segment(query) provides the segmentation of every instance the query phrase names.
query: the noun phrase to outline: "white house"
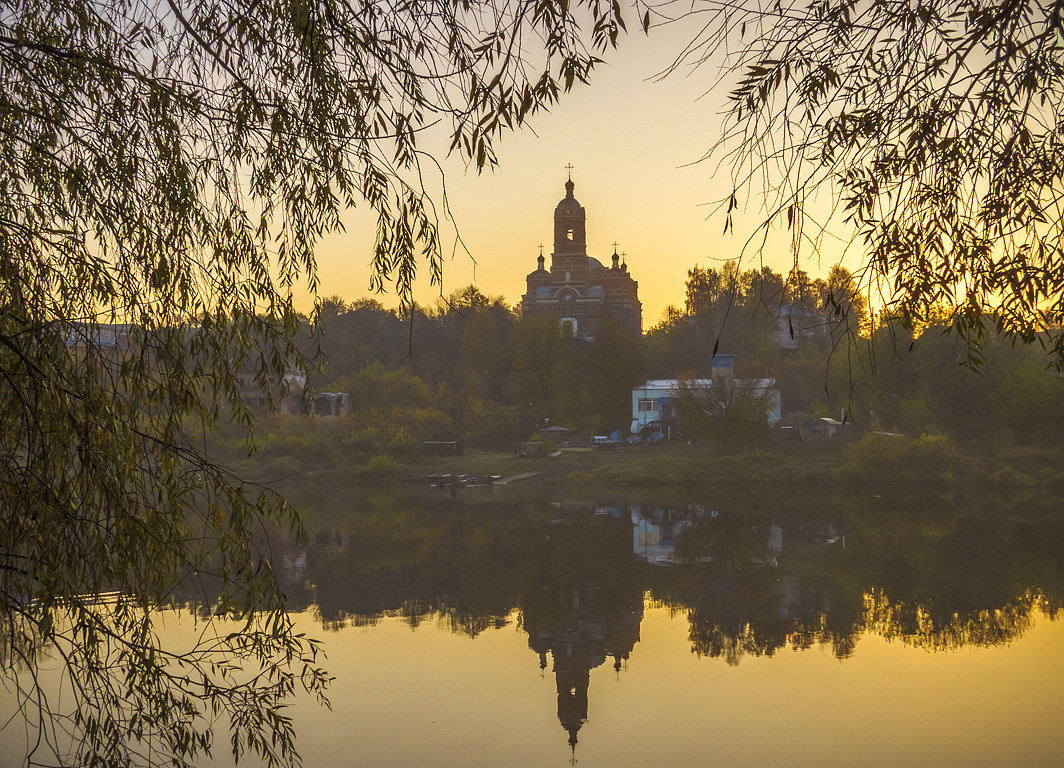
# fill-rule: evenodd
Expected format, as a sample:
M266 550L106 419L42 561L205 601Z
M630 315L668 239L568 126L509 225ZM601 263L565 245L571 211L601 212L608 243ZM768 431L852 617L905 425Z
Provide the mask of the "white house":
M669 422L676 419L676 406L681 390L680 379L659 379L648 381L632 390L632 419L631 432L637 433L653 422ZM766 419L769 427L774 426L781 418L781 401L779 391L776 387L776 380L771 377L745 381L737 379L728 381L733 387L745 389L758 397L766 397ZM697 389L709 390L713 388L713 379L697 379L688 381L688 386Z
M679 383L677 379L647 380L642 386L632 389L632 432L637 433L652 422L672 419L676 417L675 409L679 394ZM711 388L712 379L698 379L690 382L692 386L698 388Z

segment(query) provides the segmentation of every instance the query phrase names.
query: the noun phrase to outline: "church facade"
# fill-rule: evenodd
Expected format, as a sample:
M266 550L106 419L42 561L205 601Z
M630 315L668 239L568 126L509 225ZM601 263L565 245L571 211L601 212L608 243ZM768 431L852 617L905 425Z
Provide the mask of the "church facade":
M627 264L622 262L615 247L610 268L587 254L585 209L574 197L574 184L570 178L565 185L566 195L558 204L554 213L554 246L549 270L545 268L545 259L541 251L538 260L538 269L527 276L527 290L522 299L522 315L552 315L559 318L559 323L578 338L593 339L598 333L604 318L609 317L633 335L641 335L641 304L638 298L638 284L628 272Z

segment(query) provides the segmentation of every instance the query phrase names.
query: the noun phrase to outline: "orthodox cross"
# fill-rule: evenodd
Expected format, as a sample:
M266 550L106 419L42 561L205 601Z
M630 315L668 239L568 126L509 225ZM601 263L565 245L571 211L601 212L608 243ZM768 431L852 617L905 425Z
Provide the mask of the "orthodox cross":
M571 171L573 170L574 166L570 163L569 163L564 167L567 169L568 173L569 180L571 181Z

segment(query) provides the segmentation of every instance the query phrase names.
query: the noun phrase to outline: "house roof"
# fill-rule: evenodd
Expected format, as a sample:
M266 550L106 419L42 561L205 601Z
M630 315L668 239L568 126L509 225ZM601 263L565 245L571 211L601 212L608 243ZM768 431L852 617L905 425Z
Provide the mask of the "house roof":
M659 380L647 380L644 385L636 388L650 390L650 389L671 390L678 388L679 383L679 379L663 379ZM697 379L690 382L693 386L700 388L706 388L710 387L712 383L710 379Z
M679 389L679 379L661 379L659 380L647 380L644 385L635 387L636 390L643 389L649 390L654 389L668 390ZM747 380L735 379L735 384L741 384L748 383L760 389L768 389L776 386L776 380L773 378L758 378L760 379ZM695 379L689 380L689 384L696 388L710 388L712 385L712 379Z

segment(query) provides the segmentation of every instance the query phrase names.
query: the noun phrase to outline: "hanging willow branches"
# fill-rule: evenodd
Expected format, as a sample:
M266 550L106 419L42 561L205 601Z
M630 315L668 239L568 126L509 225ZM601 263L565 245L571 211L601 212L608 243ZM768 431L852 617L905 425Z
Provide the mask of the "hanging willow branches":
M494 164L493 141L587 78L599 52L613 46L624 23L614 3L291 0L117 0L17 0L0 8L0 403L0 630L4 674L17 685L22 713L40 739L30 745L30 762L70 765L194 765L221 740L235 755L256 754L272 766L298 760L283 701L300 685L321 696L327 681L313 643L295 633L269 563L256 552L263 525L298 526L282 499L239 480L211 461L201 439L221 418L252 423L238 384L249 379L274 403L287 396L282 382L307 372L294 340L298 325L291 295L299 283L316 290L314 247L324 234L339 231L344 210L365 205L377 215L374 286L392 286L406 306L419 262L437 279L442 265L436 210L420 179L424 131L447 132L453 150L478 169ZM211 613L240 623L237 631L205 631L196 647L176 655L163 649L153 627L160 605L192 600ZM65 672L61 699L38 681L40 654L55 654Z
M812 2L706 2L683 9L707 18L702 34L681 54L676 66L723 64L731 87L724 135L715 149L731 168L733 192L725 202L728 222L747 192L764 193L764 225L782 224L794 231L796 248L816 251L821 241L814 222L847 225L865 262L863 276L881 310L915 324L947 314L953 328L969 340L977 363L979 341L987 331L1008 333L1023 341L1045 343L1051 363L1064 364L1064 181L1064 4L1058 0L816 0ZM819 190L829 191L834 206L827 214L812 201ZM675 4L665 3L656 10L664 18Z

